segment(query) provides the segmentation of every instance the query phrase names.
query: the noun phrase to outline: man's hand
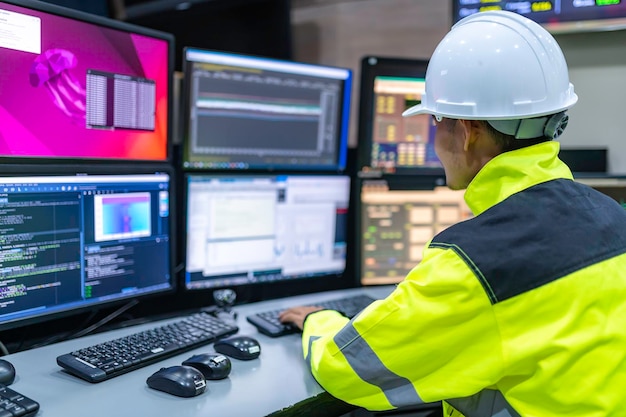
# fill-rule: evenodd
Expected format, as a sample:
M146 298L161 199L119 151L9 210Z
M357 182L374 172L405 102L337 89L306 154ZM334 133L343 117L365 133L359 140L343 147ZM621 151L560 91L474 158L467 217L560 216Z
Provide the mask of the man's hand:
M316 311L322 310L322 307L312 306L300 306L296 307L290 308L280 313L279 320L283 323L290 323L302 330L305 318L309 314Z

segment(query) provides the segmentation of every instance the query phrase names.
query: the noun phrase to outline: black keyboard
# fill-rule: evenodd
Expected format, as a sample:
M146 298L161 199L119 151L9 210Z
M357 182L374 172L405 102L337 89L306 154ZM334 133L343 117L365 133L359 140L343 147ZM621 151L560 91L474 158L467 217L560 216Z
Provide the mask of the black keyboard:
M263 334L273 337L277 337L298 332L298 328L290 324L281 323L278 318L279 314L285 309L266 311L247 316L247 321L254 325ZM366 295L357 295L311 304L316 306L339 311L347 317L352 318L358 313L374 301L376 300Z
M223 337L236 333L239 329L236 325L225 322L208 313L203 313L194 314L169 324L139 332L120 338L112 340L57 357L57 364L72 374L89 382L100 382L120 375L175 355L215 341Z
M0 384L0 417L29 417L33 416L38 412L40 405L31 399L9 388L4 385Z

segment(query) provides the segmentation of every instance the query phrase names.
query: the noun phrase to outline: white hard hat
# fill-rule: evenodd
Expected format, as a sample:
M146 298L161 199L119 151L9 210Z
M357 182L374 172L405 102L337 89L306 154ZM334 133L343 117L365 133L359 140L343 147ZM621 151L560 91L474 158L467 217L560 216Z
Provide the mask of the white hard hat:
M504 11L489 11L473 14L459 21L438 45L430 60L427 70L425 88L421 103L404 111L403 116L426 114L456 119L498 121L533 118L562 112L575 104L578 98L569 79L566 61L556 40L540 25L516 13Z

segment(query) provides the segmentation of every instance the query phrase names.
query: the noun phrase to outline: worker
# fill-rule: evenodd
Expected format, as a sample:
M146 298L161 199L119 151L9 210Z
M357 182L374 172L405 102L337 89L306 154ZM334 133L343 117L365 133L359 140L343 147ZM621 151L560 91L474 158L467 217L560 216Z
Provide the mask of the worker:
M422 260L386 298L374 302L351 320L336 311L310 307L296 307L282 312L280 319L302 328L303 355L315 378L328 393L346 402L370 410L393 410L442 400L444 416L486 417L535 416L601 417L626 416L626 212L616 201L574 180L570 169L558 158L559 144L556 140L568 124L567 110L579 100L570 81L565 58L557 42L543 27L518 14L499 10L472 14L456 23L436 48L427 68L425 89L421 103L403 112L406 117L423 114L430 115L436 125L434 145L451 189L465 189L464 198L474 216L435 235L425 247Z

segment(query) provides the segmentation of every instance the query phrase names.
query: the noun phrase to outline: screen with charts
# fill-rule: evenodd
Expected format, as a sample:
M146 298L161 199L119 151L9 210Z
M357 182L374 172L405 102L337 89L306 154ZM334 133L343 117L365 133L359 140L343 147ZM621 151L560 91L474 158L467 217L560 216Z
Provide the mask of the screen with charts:
M168 159L170 124L171 81L173 74L173 37L167 34L40 2L22 1L0 1L0 157L51 158L59 159L138 160L163 161Z
M186 288L191 290L252 284L341 275L346 267L347 228L350 186L350 177L342 175L234 175L187 174L186 179L187 192L186 203L187 234L186 241Z
M361 91L358 136L359 145L358 166L362 172L372 171L401 174L430 174L442 172L442 167L435 153L434 146L435 129L429 115L418 115L410 117L402 117L402 113L408 108L421 102L421 98L425 88L425 76L427 61L398 58L368 57L361 59Z
M452 6L454 23L466 16L480 12L494 10L504 10L519 13L543 25L552 33L563 33L596 30L609 30L622 29L626 27L626 3L622 0L535 0L531 1L525 0L492 0L488 1L482 0L454 0Z
M352 72L346 69L197 49L186 49L184 55L184 91L185 125L183 139L183 166L187 169L280 169L341 171L345 169L347 154L347 144Z
M0 328L14 327L40 319L78 311L85 308L172 290L174 285L171 262L170 193L170 177L168 173L156 172L143 174L92 175L49 175L0 177Z
M412 268L421 261L424 247L437 233L458 222L473 217L463 198L464 190L453 191L446 187L442 182L435 178L433 182L425 182L405 185L394 189L391 180L373 179L364 179L360 185L360 196L359 207L360 223L358 227L360 244L358 246L360 269L359 274L362 285L379 285L396 283L402 280Z

